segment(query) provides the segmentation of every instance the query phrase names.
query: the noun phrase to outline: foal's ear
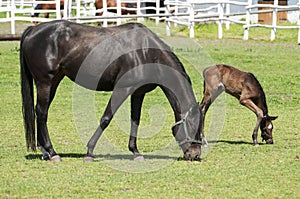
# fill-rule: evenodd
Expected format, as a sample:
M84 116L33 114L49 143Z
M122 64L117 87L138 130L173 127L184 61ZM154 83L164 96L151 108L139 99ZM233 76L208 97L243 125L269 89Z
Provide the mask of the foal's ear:
M268 116L268 119L273 121L274 120L275 120L279 117L277 116Z

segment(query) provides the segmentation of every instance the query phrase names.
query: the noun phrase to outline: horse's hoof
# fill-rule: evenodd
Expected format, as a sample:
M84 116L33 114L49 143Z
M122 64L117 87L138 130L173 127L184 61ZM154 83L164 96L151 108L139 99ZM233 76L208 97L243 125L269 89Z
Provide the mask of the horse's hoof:
M93 162L94 160L94 158L90 156L85 156L83 160L85 161L83 162Z
M255 147L258 147L260 145L258 144L254 144Z
M141 155L134 157L134 161L142 162L146 161L144 157Z
M62 161L60 156L59 155L55 155L51 157L50 160L52 162L61 162Z

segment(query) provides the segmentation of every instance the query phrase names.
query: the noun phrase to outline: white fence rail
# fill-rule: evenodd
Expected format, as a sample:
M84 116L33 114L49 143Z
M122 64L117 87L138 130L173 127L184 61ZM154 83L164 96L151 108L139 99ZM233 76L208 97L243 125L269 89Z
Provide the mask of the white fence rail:
M248 0L247 2L234 1L230 0L209 0L211 1L203 0L167 0L165 3L168 13L171 14L171 10L175 10L173 14L166 19L166 23L167 35L171 35L171 22L175 25L179 24L187 26L189 29L191 39L194 37L194 23L205 23L213 21L217 22L218 28L218 38L222 39L223 35L223 24L225 24L226 28L229 29L229 24L234 23L243 25L244 31L244 35L243 39L248 41L249 35L249 29L257 27L270 28L271 32L270 40L274 40L275 38L276 29L298 29L298 43L300 43L300 21L299 17L300 13L300 0L297 5L289 6L278 6L278 0L274 0L274 4L252 4L252 0ZM298 12L297 25L285 26L277 26L277 16L278 12L282 12L293 11ZM262 14L263 13L272 13L272 24L262 24L256 23L252 24L251 21L254 15ZM246 12L236 13L231 12L231 6L242 6ZM259 8L267 8L270 10L259 10ZM246 20L241 20L242 17ZM237 16L241 16L238 19Z
M164 8L160 8L160 0L116 0L118 6L114 7L107 7L106 1L104 1L103 8L99 9L96 9L94 4L96 0L55 0L51 1L35 0L0 0L0 13L6 13L4 17L0 18L0 22L11 22L11 34L15 34L15 22L18 21L44 22L56 19L63 19L75 21L80 23L103 22L103 26L107 26L108 22L115 22L118 24L120 24L122 20L129 19L137 18L138 20L142 20L142 18L147 17L154 18L158 24L162 18L163 14L161 14L162 10L164 13ZM44 10L35 6L44 4L51 5L49 4L55 5L55 9L50 9ZM130 10L136 13L135 14L127 15L122 14L122 9ZM121 7L122 3L131 3L136 5L136 7ZM52 14L56 18L46 18L41 16L46 13ZM149 2L154 4L154 6L143 7L141 6L147 2L148 4ZM155 10L155 14L146 14L147 10ZM40 13L41 17L32 17L36 13ZM116 13L110 12L108 11L114 9L116 10ZM101 14L101 16L96 16L97 12ZM61 10L61 4L63 8Z
M97 10L94 4L96 0L55 0L51 1L41 0L0 0L0 22L11 22L11 33L15 35L15 22L20 21L43 22L55 19L63 19L75 21L79 23L101 22L105 27L109 22L113 22L120 24L122 20L131 19L136 19L139 21L146 17L154 18L157 23L164 19L166 23L167 35L171 35L171 26L183 25L189 27L190 37L194 37L194 29L195 23L202 23L215 22L218 27L218 38L223 38L223 26L229 30L230 23L234 23L243 25L244 31L244 40L249 39L249 30L256 27L271 28L271 34L270 39L274 40L276 36L276 29L298 29L298 43L300 43L300 1L295 5L284 6L278 5L278 0L274 0L274 4L253 4L253 0L246 0L243 2L235 0L164 0L165 7L160 7L160 0L116 0L117 6L113 8L111 7L108 9L106 1L103 1L103 8ZM297 12L297 25L281 26L277 25L277 14L280 12ZM251 19L261 13L272 13L272 24L265 24L253 23ZM51 9L43 10L35 6L44 4L51 4L57 9ZM53 14L51 18L40 17L36 18L32 17L36 13L48 13ZM123 9L134 11L134 14L126 15L122 14ZM232 12L232 6L241 8L242 12ZM136 5L129 7L121 7L122 3L130 3ZM154 6L150 7L145 6L145 2L152 2ZM150 9L156 11L152 14L145 14ZM108 11L112 9L116 9L114 13ZM101 16L96 16L97 12Z

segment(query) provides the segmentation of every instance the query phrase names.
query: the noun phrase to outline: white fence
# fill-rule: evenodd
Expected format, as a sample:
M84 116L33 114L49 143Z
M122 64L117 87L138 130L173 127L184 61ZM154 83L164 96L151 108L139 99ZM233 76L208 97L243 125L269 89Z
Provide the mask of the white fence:
M165 7L160 8L160 0L116 0L117 6L109 9L115 9L116 13L108 12L106 1L103 1L103 8L96 10L94 3L95 0L55 0L51 1L39 0L0 0L0 14L5 12L5 17L0 18L0 22L11 22L11 33L15 35L15 21L22 21L43 22L55 19L63 19L75 21L79 23L102 22L103 26L107 26L108 22L114 22L120 24L122 20L131 19L136 19L140 21L147 16L155 19L157 24L161 19L166 21L167 36L171 34L171 26L182 25L189 27L190 33L190 37L194 37L194 29L195 23L201 23L216 22L218 29L218 38L223 38L223 25L229 30L230 23L234 23L243 25L244 31L244 35L243 39L247 40L249 36L249 30L256 27L271 28L271 34L270 39L274 41L276 33L276 29L298 29L298 43L300 43L300 0L297 5L278 6L278 0L274 0L274 4L253 4L252 0L239 1L235 0L164 0ZM297 12L297 24L288 26L277 26L277 14L280 12L292 12ZM253 23L253 18L259 14L272 12L272 24L265 24ZM56 9L41 10L34 7L39 4L50 4L55 5ZM31 17L35 13L49 13L53 15L51 18L44 18L43 17L35 18ZM136 14L122 15L122 9L132 10ZM131 3L137 5L133 7L121 7L122 3ZM235 6L241 7L242 12L233 12L231 8ZM145 7L145 2L151 2L155 5L151 7ZM154 10L155 14L146 14L145 12L150 9ZM100 13L102 16L96 16L96 13ZM63 4L63 10L59 9ZM270 10L261 10L261 8L268 9Z
M274 4L252 4L253 0L248 0L248 2L235 1L227 0L184 0L167 0L165 4L169 13L173 12L172 16L167 17L166 22L167 35L171 35L171 28L172 22L175 26L179 24L189 27L190 33L190 37L193 38L194 36L194 23L205 23L213 21L217 22L218 28L218 38L222 39L223 35L223 24L225 23L226 28L229 29L229 24L234 23L243 25L244 31L244 40L247 40L249 36L249 29L256 27L271 28L271 34L270 39L274 41L275 37L276 29L298 29L298 43L300 43L300 21L299 17L300 11L300 0L297 5L289 6L278 6L278 0L274 0ZM291 11L298 12L297 25L292 26L277 26L277 16L278 12L284 12ZM251 23L251 19L255 15L262 14L264 13L272 13L272 24L267 24ZM242 6L246 12L238 13L231 13L231 6ZM270 10L259 10L259 8L266 8Z
M106 1L103 1L103 8L99 9L95 9L94 0L55 0L51 1L33 0L0 0L0 13L6 13L4 17L0 18L0 22L11 22L11 34L15 34L15 22L18 21L43 22L49 21L55 19L62 19L75 21L81 23L102 22L103 26L107 26L108 22L115 22L118 24L120 24L122 20L136 18L140 21L145 17L155 18L157 24L162 18L160 12L165 10L164 8L160 8L160 0L116 0L118 6L114 7L109 7L109 10L115 9L117 13L109 12L107 6ZM45 10L36 8L37 5L42 5L45 4L54 4L56 9L49 9ZM122 15L121 10L124 9L133 11L137 14L126 15ZM121 3L132 3L137 6L132 8L121 7ZM42 15L45 13L49 13L56 17L44 18ZM149 2L154 4L154 6L142 7L146 2L149 3ZM156 14L146 14L147 10L155 10ZM40 17L33 17L34 13L40 13ZM102 16L96 16L96 13L100 13ZM61 11L61 3L63 8Z

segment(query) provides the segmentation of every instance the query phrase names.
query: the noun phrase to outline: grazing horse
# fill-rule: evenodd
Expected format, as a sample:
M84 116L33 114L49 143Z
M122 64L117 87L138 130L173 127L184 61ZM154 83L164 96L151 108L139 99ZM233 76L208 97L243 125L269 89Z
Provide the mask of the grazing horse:
M60 81L66 76L76 83L88 89L100 91L112 91L111 97L101 118L99 126L87 144L87 153L84 161L93 161L93 152L96 144L101 135L112 119L114 114L127 97L131 95L131 127L128 147L135 157L142 157L136 145L137 131L139 125L141 108L145 94L158 87L162 89L168 100L173 110L176 122L172 129L173 135L183 151L185 160L200 160L200 133L202 126L200 122L201 114L192 89L191 82L181 62L165 43L146 27L141 24L132 23L108 28L100 28L59 20L32 26L25 30L21 38L20 51L21 75L21 87L23 111L23 117L25 125L25 132L28 149L36 150L35 131L35 119L37 127L37 143L43 154L43 159L55 161L61 160L53 148L49 135L47 124L48 111ZM33 81L35 82L37 94L36 106L34 109L34 96Z
M201 103L200 108L202 112L203 127L206 113L210 106L217 97L224 91L229 94L237 98L241 104L245 106L255 113L257 117L257 121L253 132L252 137L254 145L258 145L257 136L259 126L261 130L262 141L265 140L267 144L273 144L273 139L272 134L273 126L272 121L278 117L273 117L268 115L268 109L265 94L260 84L253 74L251 73L241 71L233 67L226 65L217 65L206 68L203 72L204 82L204 95ZM202 144L208 144L204 136L204 127L201 132Z
M115 9L117 6L117 1L115 0L107 0L107 7L109 12L117 13L117 10ZM121 3L121 8L136 8L136 4L132 3L123 3L125 2ZM102 9L103 7L103 0L95 0L95 5L96 9ZM124 9L121 9L121 13L122 15L131 14L136 14L136 11ZM102 16L102 13L96 13L97 16ZM114 9L110 8L113 7L114 7Z

